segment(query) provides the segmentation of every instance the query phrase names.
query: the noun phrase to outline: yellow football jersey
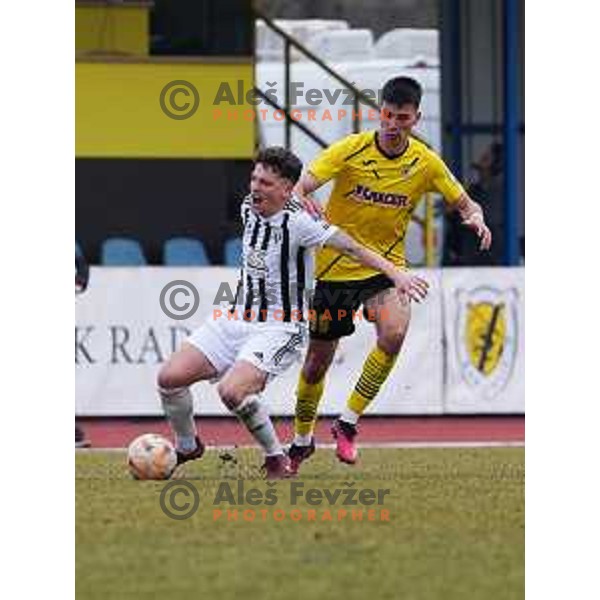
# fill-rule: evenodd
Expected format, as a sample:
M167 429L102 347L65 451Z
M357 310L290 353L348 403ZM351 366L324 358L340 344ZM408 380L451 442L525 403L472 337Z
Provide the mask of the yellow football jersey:
M421 141L411 136L407 149L400 155L392 157L384 153L378 143L376 131L371 130L348 136L326 148L309 166L308 171L322 184L334 178L334 186L328 201L325 213L328 221L342 228L357 241L387 258L399 266L405 266L404 238L413 213L418 203L426 192L440 192L450 204L457 201L464 192L463 188L437 154ZM365 267L334 249L325 247L318 251L315 274L318 279L335 281L365 279L378 273Z

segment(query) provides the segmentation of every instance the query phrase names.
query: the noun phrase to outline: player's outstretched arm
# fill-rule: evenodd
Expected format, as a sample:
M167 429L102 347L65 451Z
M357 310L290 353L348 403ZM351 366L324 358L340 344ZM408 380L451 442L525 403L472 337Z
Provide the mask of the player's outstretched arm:
M367 248L359 244L351 237L339 229L325 242L326 246L332 247L351 257L365 266L380 271L393 281L402 301L407 302L409 298L419 303L426 296L429 285L425 280L413 274L398 269L389 261Z
M294 187L294 192L302 204L305 210L310 214L316 216L322 216L323 210L319 203L309 195L323 185L309 172L304 172Z
M492 239L492 234L485 222L483 211L480 205L469 197L466 193L461 195L456 204L456 209L459 213L461 217L463 225L474 231L480 240L480 250L487 250L491 247Z

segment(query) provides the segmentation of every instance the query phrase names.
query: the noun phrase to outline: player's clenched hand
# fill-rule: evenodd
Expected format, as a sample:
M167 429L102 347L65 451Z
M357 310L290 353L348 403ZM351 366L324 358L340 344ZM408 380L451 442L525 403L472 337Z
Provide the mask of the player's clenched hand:
M480 240L479 250L487 250L491 247L492 239L492 235L490 230L485 223L483 216L478 212L476 212L463 221L463 225L474 231Z
M303 173L294 188L294 192L303 207L311 216L318 217L323 217L323 210L319 203L309 195L321 187L321 183L308 171L308 172Z
M318 202L310 196L303 194L297 194L297 196L306 211L313 216L321 217L323 216L323 212L322 208Z
M420 302L425 298L428 292L429 285L427 281L419 276L402 271L396 271L393 278L396 289L401 300L405 303L409 300Z

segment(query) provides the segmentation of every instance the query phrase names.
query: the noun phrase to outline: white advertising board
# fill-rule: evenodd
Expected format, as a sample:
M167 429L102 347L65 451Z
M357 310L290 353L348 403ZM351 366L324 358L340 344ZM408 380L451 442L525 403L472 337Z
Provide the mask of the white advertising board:
M160 366L194 328L214 312L217 293L221 290L220 300L224 300L224 291L235 292L237 277L236 269L216 267L199 268L144 267L94 267L91 272L90 285L86 293L76 298L75 360L76 364L76 414L80 416L137 416L162 414L155 387L156 376ZM413 307L412 320L402 355L385 385L368 412L372 414L440 414L443 409L443 368L441 271L423 271L432 287L425 303ZM342 341L328 378L320 413L335 414L341 410L359 376L363 362L375 342L374 325L358 321L356 334ZM176 320L166 315L160 307L161 293L166 286L177 281L191 282L198 292L197 309L190 319ZM300 365L299 363L267 387L264 397L273 414L293 415L295 402L295 389ZM208 415L228 415L212 385L199 382L194 388L196 413ZM182 307L197 300L184 290L172 299Z

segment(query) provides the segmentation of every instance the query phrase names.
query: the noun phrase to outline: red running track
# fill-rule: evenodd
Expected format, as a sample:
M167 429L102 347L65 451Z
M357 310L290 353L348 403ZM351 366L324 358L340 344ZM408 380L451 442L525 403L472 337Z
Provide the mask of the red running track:
M360 422L360 443L470 443L483 442L506 443L525 442L525 419L523 415L511 416L457 416L431 417L364 417ZM164 420L153 418L83 418L78 420L92 446L98 448L125 448L133 438L144 433L159 433L171 438L169 428ZM205 417L196 420L200 435L206 444L223 446L244 445L253 445L253 439L236 419L227 417ZM317 443L332 443L329 431L332 419L324 418L319 420L316 431ZM293 431L293 421L289 418L275 419L278 432L282 441L290 441Z

